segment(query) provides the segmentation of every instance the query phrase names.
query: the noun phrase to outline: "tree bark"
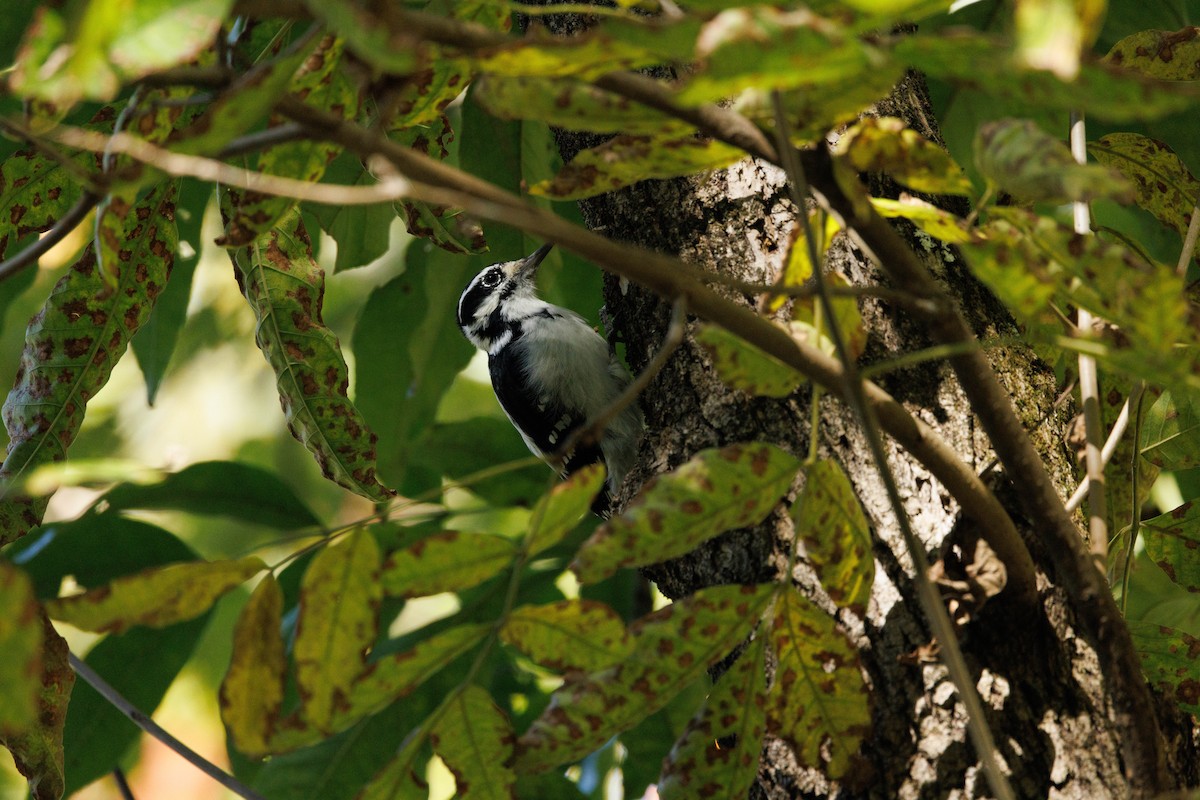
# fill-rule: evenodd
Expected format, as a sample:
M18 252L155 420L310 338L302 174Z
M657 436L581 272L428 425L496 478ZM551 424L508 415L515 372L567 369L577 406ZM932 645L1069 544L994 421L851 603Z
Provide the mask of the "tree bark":
M878 376L877 381L943 437L994 489L1017 523L1039 567L1040 614L1021 614L1001 595L987 604L963 630L961 641L1014 789L1019 797L1122 798L1131 794L1121 757L1120 729L1111 717L1111 696L1090 643L1077 632L1068 596L1057 587L1033 522L1020 514L1015 488L993 469L991 449L950 369L936 360ZM821 401L818 452L841 463L854 485L876 537L876 579L866 618L836 607L823 593L810 566L798 563L792 578L833 614L856 642L872 689L874 728L849 779L833 785L816 769L800 767L785 743L767 741L753 798L863 797L990 797L978 760L966 737L964 712L945 669L930 652L931 635L915 598L911 562L860 428L851 409L825 396ZM680 257L708 270L759 283L774 282L782 267L797 216L780 169L748 158L725 170L691 179L646 182L581 203L586 223L606 236ZM648 428L638 462L617 499L623 504L649 477L675 467L702 449L741 441L770 441L803 458L810 442L808 387L782 400L752 397L723 385L693 338L694 322L684 342L641 398ZM785 507L760 525L721 536L688 556L644 570L667 596L677 598L709 585L781 579L794 533ZM1079 479L1062 437L1074 411L1057 399L1055 375L1026 349L994 346L987 352L1064 497ZM888 452L912 526L934 562L946 547L971 537L954 501L922 467L889 441ZM956 298L978 336L985 341L1017 332L1009 313L969 274L957 252L909 229L903 232ZM669 302L635 286L624 287L609 277L604 298L633 372L643 369L662 341L670 316ZM870 337L861 364L876 363L929 346L920 327L882 299L859 302ZM1170 703L1158 703L1170 771L1183 787L1198 783L1196 740L1191 720ZM919 75L905 80L880 108L939 140ZM828 265L855 283L888 283L849 237L838 235ZM558 133L563 159L596 142L592 136ZM728 290L730 300L752 306L757 299Z

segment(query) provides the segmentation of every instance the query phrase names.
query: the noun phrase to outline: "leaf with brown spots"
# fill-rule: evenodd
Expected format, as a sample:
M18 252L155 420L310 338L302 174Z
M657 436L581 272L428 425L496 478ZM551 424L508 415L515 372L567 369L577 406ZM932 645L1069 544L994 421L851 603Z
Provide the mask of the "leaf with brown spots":
M612 574L619 568L652 564L686 554L705 541L725 531L758 523L776 506L798 472L800 462L785 451L766 443L746 443L702 451L681 467L648 483L622 513L602 525L580 549L571 567L582 583L594 583Z
M964 195L972 192L972 184L960 167L945 150L907 126L904 121L894 117L879 117L869 116L859 120L840 136L833 150L857 172L875 172L887 174L899 183L916 191L925 193Z
M162 627L194 618L207 611L217 599L268 567L257 556L236 560L185 562L147 569L137 573L116 578L109 583L80 594L50 600L46 604L47 612L53 619L66 622L85 631L119 633L135 625Z
M1183 631L1141 621L1127 621L1135 648L1142 661L1143 670L1149 682L1167 697L1173 699L1186 711L1192 714L1200 714L1200 640Z
M174 217L176 182L158 186L138 203L127 217L124 245L129 257L120 263L116 289L108 285L96 267L94 248L88 247L57 285L41 310L30 320L15 384L4 405L3 417L10 441L0 478L15 482L43 463L62 460L79 430L87 403L105 384L131 337L146 320L170 272L178 242ZM0 495L0 545L19 538L41 519L45 501L14 495L10 487Z
M0 162L0 259L8 253L9 247L31 233L39 233L48 229L77 202L82 193L82 188L63 164L47 157L35 148L19 151ZM79 155L71 162L82 170L94 165L94 158L89 155Z
M11 753L18 771L28 779L32 800L60 800L65 790L63 734L68 704L76 676L69 664L67 643L57 632L44 612L38 613L43 643L40 662L40 686L37 698L37 725L22 731L9 733L0 730L0 741Z
M1200 180L1196 179L1186 165L1167 144L1136 133L1111 133L1088 145L1088 152L1101 163L1117 170L1133 183L1137 205L1149 212L1164 225L1177 231L1181 237L1186 234L1193 207L1200 196Z
M222 682L219 696L221 718L239 752L256 757L267 755L270 751L269 741L282 707L286 664L285 647L281 632L283 595L275 576L268 573L258 585L239 615L234 632L230 665Z
M336 709L346 705L351 686L363 671L366 656L376 639L378 610L383 595L379 580L380 554L374 536L361 528L348 535L344 540L327 546L318 553L306 570L302 581L293 653L297 687L301 697L303 718L314 728L328 731Z
M1193 593L1200 592L1200 504L1188 502L1168 512L1142 522L1141 529L1147 554L1176 584Z
M535 662L558 672L595 672L613 665L626 658L632 650L632 641L621 618L612 608L598 601L583 599L574 599L536 606L524 606L513 611L500 630L500 638L529 656Z
M379 578L384 592L390 596L401 597L416 597L448 592L456 592L471 588L494 576L511 563L519 550L513 541L496 535L447 531L431 535L405 549L393 553L387 558Z
M697 797L732 800L744 798L756 774L766 725L765 649L763 636L759 636L738 658L732 667L719 679L702 707L691 720L665 760L658 788L660 800L684 800Z
M704 324L696 334L696 340L710 356L717 373L726 385L755 395L780 398L788 396L806 382L805 376L794 369L750 344L740 337L716 325Z
M5 654L0 661L0 737L19 735L33 727L37 721L37 703L41 686L43 635L42 611L34 594L30 580L24 572L5 561L0 561L0 652Z
M638 620L629 628L634 640L632 653L624 660L606 670L570 678L552 695L550 704L520 739L516 765L519 772L537 772L576 761L604 744L612 736L629 729L660 708L748 637L777 587L767 584L756 586L727 585L707 588Z
M473 220L463 216L461 211L416 200L402 199L395 202L397 212L405 221L407 229L411 235L427 239L448 252L459 254L479 253L487 249L480 226ZM394 141L439 160L447 159L454 133L446 116L440 115L427 123L391 131L388 136Z
M530 187L530 193L558 200L575 200L594 196L632 185L643 180L679 177L721 168L745 158L744 151L722 142L675 132L653 136L620 135L579 153L553 178Z
M248 248L230 252L238 272L240 286L257 317L256 341L277 375L276 383L290 432L314 455L325 477L366 498L381 501L392 494L377 481L375 473L375 437L347 395L349 374L336 337L321 319L325 280L324 272L312 257L311 245L298 213L293 209L271 233Z
M470 685L454 694L439 710L437 720L429 735L434 749L454 775L457 789L456 798L490 800L515 799L515 775L511 766L515 736L510 722L492 700L488 692L476 685Z
M1175 81L1200 81L1200 27L1190 26L1177 31L1145 30L1130 35L1115 43L1104 59L1110 63L1152 78Z
M791 509L797 536L802 537L808 557L816 568L822 585L835 603L849 608L861 615L865 613L874 577L874 560L870 527L853 488L839 464L831 460L820 460L806 467L806 484L803 492Z
M844 775L870 727L870 697L862 675L857 651L831 617L790 587L778 599L770 636L777 660L775 679L768 701L769 730L789 742L802 764L823 769L830 778L837 779Z
M536 555L557 544L574 528L588 511L593 500L603 486L606 476L605 467L601 462L581 468L556 485L538 501L531 516L532 527L527 545L530 555Z
M340 67L343 48L342 40L327 35L307 57L287 88L291 93L303 99L308 105L353 119L358 109L358 93L349 78ZM286 142L267 149L258 156L256 168L259 173L279 175L314 183L321 179L329 162L342 150L341 146L324 140L306 138L298 141ZM228 247L244 246L270 230L298 202L290 198L267 195L246 190L231 191L234 200L232 217L226 221L225 234L220 243Z

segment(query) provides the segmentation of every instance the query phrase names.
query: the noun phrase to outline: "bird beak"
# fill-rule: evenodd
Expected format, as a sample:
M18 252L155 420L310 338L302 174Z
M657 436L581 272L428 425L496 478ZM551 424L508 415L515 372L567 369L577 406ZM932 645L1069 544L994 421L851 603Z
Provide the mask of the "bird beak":
M540 247L533 253L521 261L517 273L518 277L529 280L532 280L536 275L538 267L552 248L554 244L548 243Z

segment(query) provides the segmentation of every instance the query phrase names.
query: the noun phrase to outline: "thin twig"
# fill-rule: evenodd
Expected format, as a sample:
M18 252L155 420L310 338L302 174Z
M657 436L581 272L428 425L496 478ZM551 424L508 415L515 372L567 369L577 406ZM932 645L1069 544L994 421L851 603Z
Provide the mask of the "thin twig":
M1101 459L1105 466L1109 463L1128 425L1131 406L1139 403L1144 389L1144 383L1138 381L1134 385L1115 421L1101 451ZM1065 505L1068 511L1072 512L1078 508L1088 490L1089 479L1086 475Z
M160 726L149 716L134 706L88 665L73 653L69 653L69 663L78 676L82 678L115 708L145 732L161 742L210 777L236 794L248 800L266 800L262 796L186 746Z
M1015 800L1016 796L999 763L995 741L985 720L984 708L958 642L955 630L938 589L928 577L930 566L923 545L913 530L888 459L878 421L866 397L855 359L849 352L845 339L838 325L832 298L826 291L821 259L805 208L809 188L800 163L790 145L789 127L780 94L776 91L772 94L777 136L777 141L793 202L797 208L800 223L805 226L806 239L821 306L830 323L827 328L845 373L846 398L858 417L876 469L883 482L895 517L914 568L914 581L922 608L940 647L940 653L966 712L967 729L992 791L1002 800Z
M136 800L126 779L123 771L120 767L116 767L112 771L113 778L119 792L123 800Z
M1096 358L1081 352L1078 357L1079 386L1085 433L1084 445L1088 492L1089 547L1102 571L1107 563L1108 534L1104 461L1101 454L1103 433L1102 428ZM1082 112L1072 111L1070 115L1070 148L1076 163L1085 164L1087 159L1086 130ZM1073 201L1074 232L1082 236L1091 236L1090 211L1086 201ZM1089 336L1093 330L1094 318L1090 311L1082 307L1077 310L1077 327Z
M0 262L0 281L10 278L26 267L35 263L39 258L64 239L81 223L100 201L100 195L85 191L76 203L47 231L41 235L38 239L6 261Z
M1177 265L1177 273L1181 279L1186 276L1189 264L1196 247L1198 236L1200 236L1200 204L1196 204L1193 208L1180 256Z
M1139 394L1134 412L1134 439L1135 443L1131 460L1131 492L1132 496L1131 523L1126 546L1122 579L1121 611L1123 616L1126 615L1129 590L1129 585L1137 538L1140 532L1141 510L1138 500L1141 462L1141 426L1144 394Z

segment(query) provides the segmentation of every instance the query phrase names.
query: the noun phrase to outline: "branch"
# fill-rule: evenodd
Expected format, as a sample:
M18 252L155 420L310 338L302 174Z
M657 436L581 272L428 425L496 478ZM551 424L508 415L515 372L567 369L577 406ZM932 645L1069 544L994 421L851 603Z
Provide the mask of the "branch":
M69 662L75 673L96 690L102 697L144 731L158 740L226 788L247 800L266 800L263 797L189 748L157 724L154 720L134 706L88 665L73 653L69 653Z

